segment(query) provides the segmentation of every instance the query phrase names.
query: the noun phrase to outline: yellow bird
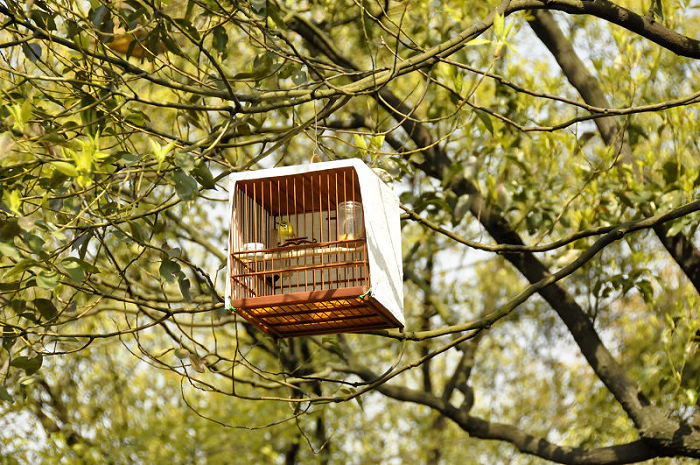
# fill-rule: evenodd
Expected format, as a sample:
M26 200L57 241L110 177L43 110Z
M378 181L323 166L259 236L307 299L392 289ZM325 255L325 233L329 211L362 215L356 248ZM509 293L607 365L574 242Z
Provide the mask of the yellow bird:
M292 224L286 219L281 219L277 227L277 232L278 236L279 244L282 244L289 240L293 239L296 237L294 229Z
M146 50L142 44L141 40L145 38L145 34L133 34L127 32L120 34L115 34L111 41L106 43L107 46L118 53L125 55L129 52L129 48L131 47L131 51L130 56L136 58L142 58ZM134 43L133 48L132 43Z

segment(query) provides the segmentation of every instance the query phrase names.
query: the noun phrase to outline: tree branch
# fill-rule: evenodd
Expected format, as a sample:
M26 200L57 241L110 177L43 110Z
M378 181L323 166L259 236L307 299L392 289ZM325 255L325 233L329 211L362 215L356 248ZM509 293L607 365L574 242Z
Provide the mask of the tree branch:
M604 108L609 106L607 99L603 92L597 79L590 73L558 26L554 18L548 11L537 11L529 22L532 29L552 54L569 81L578 91L586 103ZM656 225L654 230L662 244L690 280L698 292L700 292L700 253L686 237L680 233L673 236L668 236L668 229L663 225ZM617 139L620 128L614 118L596 118L595 122L603 140L609 145L614 144ZM630 146L620 138L623 161L633 164Z
M558 463L576 465L613 465L639 462L660 456L659 451L650 447L641 440L619 445L590 449L557 445L539 437L527 433L513 425L487 421L477 417L469 415L467 411L456 408L443 399L422 391L405 387L385 384L377 387L377 390L388 397L405 402L410 402L431 407L452 420L472 437L489 440L497 440L509 443L522 452L533 455ZM348 370L367 381L375 380L378 376L366 367L352 362Z
M557 10L576 15L591 15L615 24L646 38L667 49L679 55L696 59L700 59L700 41L680 34L665 27L661 24L644 16L639 15L629 10L607 0L514 0L509 8L509 12L528 9L536 9Z

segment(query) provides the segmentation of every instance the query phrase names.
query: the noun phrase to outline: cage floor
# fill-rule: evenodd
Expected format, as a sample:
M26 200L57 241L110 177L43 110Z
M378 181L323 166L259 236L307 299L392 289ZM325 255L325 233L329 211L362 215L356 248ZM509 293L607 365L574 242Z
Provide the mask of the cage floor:
M328 291L305 292L286 295L261 297L231 301L239 314L268 334L277 337L290 337L307 335L362 331L366 330L403 327L377 301L369 296L360 298L364 291L362 287L357 287Z

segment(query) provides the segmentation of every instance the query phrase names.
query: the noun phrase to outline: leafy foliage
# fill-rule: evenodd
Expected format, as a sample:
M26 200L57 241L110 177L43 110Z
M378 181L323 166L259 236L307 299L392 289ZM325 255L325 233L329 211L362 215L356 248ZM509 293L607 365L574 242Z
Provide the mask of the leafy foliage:
M651 2L643 12L637 2L512 1L502 2L207 0L37 1L0 3L0 376L1 463L232 463L377 463L454 463L469 458L483 463L628 463L651 459L680 463L700 456L699 378L700 291L698 120L698 20L693 2ZM334 159L356 157L388 173L406 211L403 227L407 330L274 341L223 309L227 230L226 177L231 172L304 162L315 157Z

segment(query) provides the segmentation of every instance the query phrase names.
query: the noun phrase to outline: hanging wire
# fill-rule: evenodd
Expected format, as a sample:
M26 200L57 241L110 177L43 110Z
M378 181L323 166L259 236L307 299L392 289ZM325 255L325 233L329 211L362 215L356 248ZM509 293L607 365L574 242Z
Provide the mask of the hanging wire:
M313 163L316 158L321 162L321 158L319 154L318 131L318 113L316 105L316 100L313 100L314 114L314 147L312 153L312 155L309 160L309 163Z

